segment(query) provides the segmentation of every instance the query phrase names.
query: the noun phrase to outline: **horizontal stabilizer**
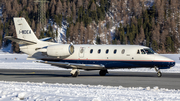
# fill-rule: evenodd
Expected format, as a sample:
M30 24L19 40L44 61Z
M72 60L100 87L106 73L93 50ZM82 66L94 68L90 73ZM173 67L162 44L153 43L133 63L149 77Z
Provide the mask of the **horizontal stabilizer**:
M53 38L51 37L46 37L48 38L39 39L42 41L47 41Z
M29 41L17 38L10 36L5 36L5 38L15 42L19 44L28 45L32 45L37 43L35 42Z

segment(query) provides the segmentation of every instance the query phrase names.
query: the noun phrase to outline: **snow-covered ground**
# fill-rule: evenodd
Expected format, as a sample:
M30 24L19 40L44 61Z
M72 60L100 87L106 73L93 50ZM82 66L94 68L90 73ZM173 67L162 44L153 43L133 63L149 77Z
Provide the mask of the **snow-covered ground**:
M81 85L67 84L51 84L43 82L38 83L28 82L14 82L0 81L0 101L11 101L15 100L34 101L46 101L44 100L51 101L130 101L134 100L139 101L152 101L156 100L171 101L179 101L180 99L180 90L169 89L163 88L154 87L152 88L148 87L144 88L140 87L128 87L130 88L120 86L116 87L111 86L93 85L87 85L79 84ZM36 63L31 60L26 60L27 56L26 54L15 54L5 53L0 50L0 68L3 69L30 69L61 70L66 70L64 69L52 66L51 65L47 64ZM168 57L176 61L176 65L173 68L161 71L163 72L180 73L180 64L179 59L180 55L178 54L165 54L164 56ZM155 70L153 69L123 69L118 69L118 71L122 71L143 72L155 72Z
M169 90L164 88L160 89L157 87L150 88L150 87L143 88L141 87L136 87L138 88L132 87L127 88L120 86L119 87L105 86L99 85L95 86L89 85L85 85L59 84L50 84L43 82L44 83L16 82L12 82L0 81L0 100L3 101L15 100L36 101L160 101L179 101L180 99L180 90Z

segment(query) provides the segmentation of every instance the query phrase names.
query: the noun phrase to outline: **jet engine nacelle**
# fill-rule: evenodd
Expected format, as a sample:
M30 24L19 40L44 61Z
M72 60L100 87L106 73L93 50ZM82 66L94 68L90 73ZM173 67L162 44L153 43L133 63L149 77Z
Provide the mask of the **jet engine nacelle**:
M57 56L55 57L64 56L69 56L74 53L74 46L71 44L57 44L59 45L55 45L49 46L47 48L47 55L52 56Z

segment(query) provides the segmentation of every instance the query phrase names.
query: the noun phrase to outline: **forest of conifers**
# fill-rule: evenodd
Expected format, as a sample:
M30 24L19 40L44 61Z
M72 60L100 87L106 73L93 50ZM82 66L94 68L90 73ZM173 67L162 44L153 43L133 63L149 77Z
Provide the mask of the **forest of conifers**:
M52 19L60 28L64 20L68 22L68 25L66 33L66 43L72 42L75 44L92 44L95 39L97 44L123 44L142 45L150 47L155 51L159 53L176 53L180 45L180 0L155 0L151 2L153 0L47 0L50 2L46 4L46 20ZM57 35L57 31L53 31L53 26L49 26L46 30L41 30L40 25L38 19L38 3L33 2L36 0L0 0L0 5L2 12L2 16L0 22L0 47L2 47L2 43L4 40L5 46L9 41L2 38L5 36L12 36L16 37L15 26L14 28L13 17L25 17L28 22L38 38L50 37L54 37ZM20 52L17 44L11 41L14 52ZM116 27L114 32L111 31L113 27Z

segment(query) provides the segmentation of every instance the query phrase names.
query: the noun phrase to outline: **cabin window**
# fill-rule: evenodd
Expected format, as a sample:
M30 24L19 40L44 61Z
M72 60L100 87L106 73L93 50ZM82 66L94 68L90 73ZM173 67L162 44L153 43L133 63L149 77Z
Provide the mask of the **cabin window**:
M101 53L101 49L99 49L98 52L99 55Z
M106 51L106 54L108 54L109 50L108 48Z
M145 54L147 53L143 50L145 49L141 49L141 54Z
M90 51L91 55L93 53L93 49L91 49Z
M116 48L114 51L114 54L118 53L117 52Z
M138 49L137 54L140 54L140 51Z
M124 54L125 53L125 49L122 49L121 53Z

